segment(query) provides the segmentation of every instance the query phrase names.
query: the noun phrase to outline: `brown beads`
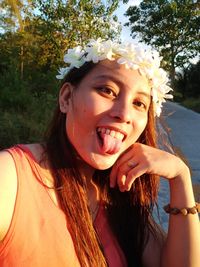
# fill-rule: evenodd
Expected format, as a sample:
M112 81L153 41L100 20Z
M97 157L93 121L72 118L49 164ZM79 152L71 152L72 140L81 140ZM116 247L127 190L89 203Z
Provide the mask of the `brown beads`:
M167 205L162 208L164 209L166 213L172 214L174 215L181 214L185 216L189 214L195 214L200 212L200 203L196 203L196 205L190 208L187 208L185 207L181 209L174 207L173 209L170 205L170 204Z

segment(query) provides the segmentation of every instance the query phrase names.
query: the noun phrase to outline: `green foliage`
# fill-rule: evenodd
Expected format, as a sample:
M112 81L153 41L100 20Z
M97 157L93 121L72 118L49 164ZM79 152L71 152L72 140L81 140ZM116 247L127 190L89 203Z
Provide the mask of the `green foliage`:
M197 64L191 64L180 72L178 72L176 76L175 89L176 89L175 94L175 101L179 102L180 103L184 106L195 111L200 113L200 86L199 88L200 82L200 61L198 61Z
M77 1L65 1L55 0L49 1L33 0L31 6L28 2L18 1L9 1L13 3L10 5L8 1L0 0L0 8L4 11L0 17L4 30L0 37L0 65L10 64L10 60L18 62L16 66L18 67L22 78L26 76L26 70L29 75L31 69L37 69L43 72L50 70L55 70L61 64L65 50L74 46L85 43L88 39L101 37L102 38L119 38L119 34L121 29L116 17L113 13L119 4L119 0L108 1L105 6L101 1L93 0L87 1L83 0ZM17 10L16 14L14 11Z
M196 98L191 97L189 98L188 98L181 102L182 105L190 109L192 109L192 110L197 112L200 113L200 97Z
M42 139L42 135L52 115L56 102L56 92L54 92L55 88L58 88L58 83L57 86L51 84L51 88L49 80L49 89L47 93L48 81L46 87L46 91L42 90L38 93L30 89L32 89L27 81L21 81L19 73L16 72L16 70L11 68L5 72L0 75L0 82L1 80L0 89L0 149L7 147L17 143L26 143L31 142L38 141Z
M177 73L177 77L175 85L177 93L178 91L180 100L184 100L188 98L200 98L200 61L198 61L197 64L191 64L181 72Z
M60 60L62 58L63 54L66 49L80 44L82 45L90 39L99 37L107 39L108 37L112 39L115 38L119 38L120 27L117 23L117 17L112 15L118 5L118 0L109 1L109 4L105 5L100 2L102 1L93 0L87 1L83 0L75 1L66 1L66 2L58 0L47 1L39 0L35 0L34 5L38 8L40 13L36 16L40 26L36 30L45 38L45 42L51 58L52 56L52 49L56 58Z
M199 16L200 8L198 1L190 0L143 0L139 6L130 6L126 13L129 18L129 22L125 25L131 26L131 30L133 38L138 37L142 41L159 49L163 58L163 67L170 71L172 82L174 82L175 76L175 68L179 67L183 68L184 64L189 62L189 59L195 57L200 50L199 41L197 37L199 34L200 17Z
M9 27L9 31L14 31L18 28L21 32L22 31L24 26L24 18L27 17L31 17L33 8L31 4L31 1L15 0L0 0L0 11L1 9L0 18L0 31L6 32Z

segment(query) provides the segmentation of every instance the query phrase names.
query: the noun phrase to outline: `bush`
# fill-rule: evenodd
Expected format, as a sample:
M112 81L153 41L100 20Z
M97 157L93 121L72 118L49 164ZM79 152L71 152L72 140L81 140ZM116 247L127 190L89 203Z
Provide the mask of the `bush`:
M200 113L200 97L198 98L190 98L186 99L180 103L182 104L182 105L188 108Z
M175 86L176 92L178 95L177 99L179 100L183 100L183 101L188 98L200 98L200 86L199 88L200 80L200 61L199 61L195 64L190 64L186 69L182 70L182 72L177 73L176 81L175 82Z
M1 83L0 86L0 149L19 143L24 143L37 142L41 140L44 132L48 123L52 116L52 113L55 107L56 99L56 95L55 91L58 90L58 86L53 86L57 83L50 85L49 87L46 81L46 89L39 91L34 89L33 85L30 86L27 81L21 81L19 76L16 71L9 69L11 70L5 73L0 76ZM35 85L37 88L37 83L40 84L39 80ZM50 76L49 80L52 80L52 76ZM48 81L48 78L45 79Z

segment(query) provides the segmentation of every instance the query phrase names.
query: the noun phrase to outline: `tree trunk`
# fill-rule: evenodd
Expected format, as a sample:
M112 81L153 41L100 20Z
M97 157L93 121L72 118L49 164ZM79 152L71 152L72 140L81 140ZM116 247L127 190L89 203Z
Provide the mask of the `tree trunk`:
M20 65L20 77L22 81L24 77L24 48L22 44L21 48L20 59L21 60Z
M170 70L171 86L173 88L175 88L175 73L176 75L175 68L175 60L174 45L172 40L171 42L171 63Z

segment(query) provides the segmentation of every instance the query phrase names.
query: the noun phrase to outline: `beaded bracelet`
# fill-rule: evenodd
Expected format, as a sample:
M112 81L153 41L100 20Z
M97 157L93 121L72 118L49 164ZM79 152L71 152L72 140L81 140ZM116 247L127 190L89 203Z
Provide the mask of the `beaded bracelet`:
M175 207L173 209L170 205L170 204L167 205L162 208L166 211L164 212L175 215L180 214L180 213L184 215L185 217L188 214L193 214L200 213L200 203L196 203L196 205L192 207L188 208L184 208L180 209Z

